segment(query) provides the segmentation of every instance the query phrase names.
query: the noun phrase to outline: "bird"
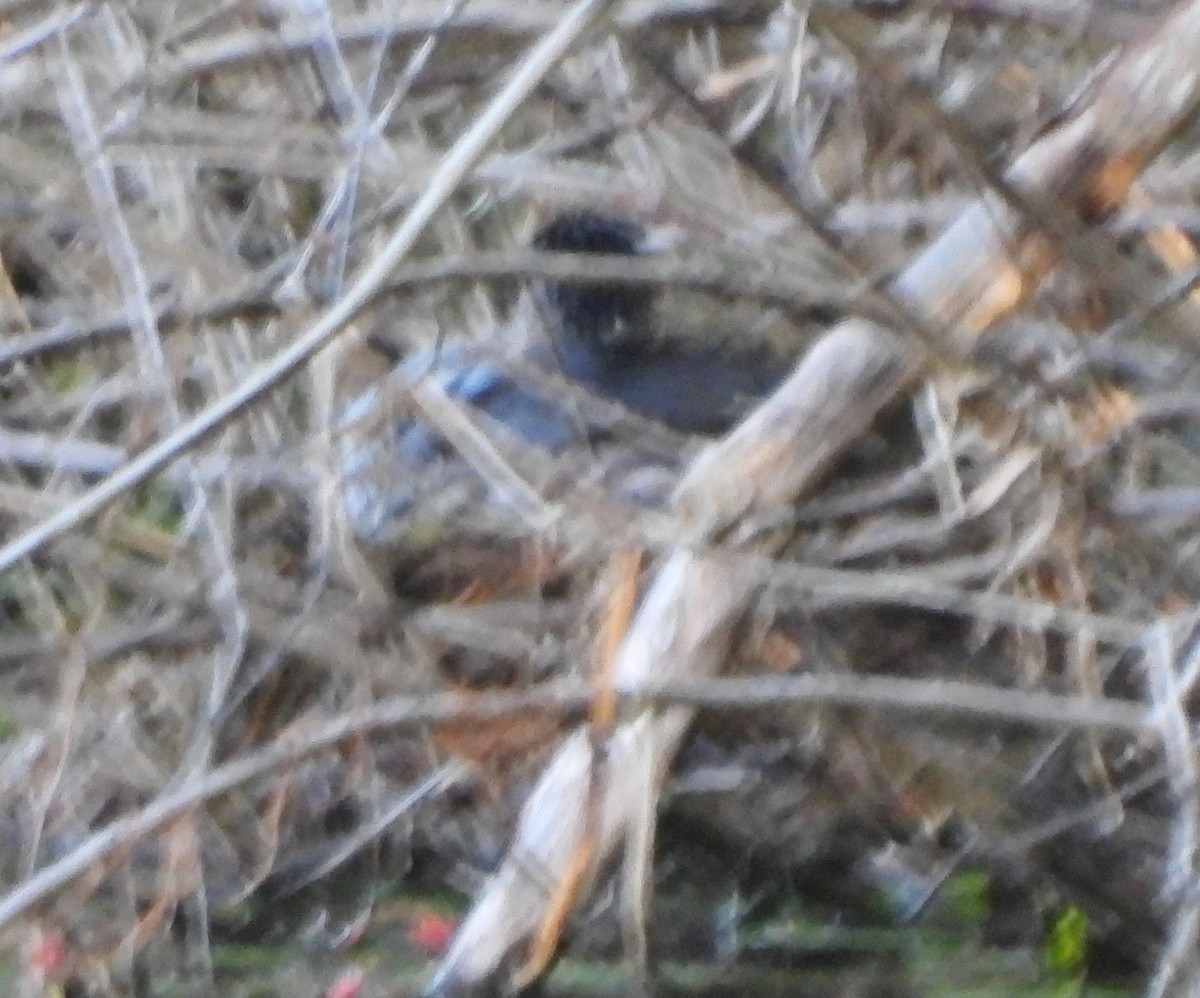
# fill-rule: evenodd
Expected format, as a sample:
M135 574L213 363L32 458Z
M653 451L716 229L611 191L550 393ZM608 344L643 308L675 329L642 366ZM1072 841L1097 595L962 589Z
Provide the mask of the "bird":
M778 359L756 345L739 344L734 336L719 344L687 336L686 330L673 329L672 317L658 304L656 290L647 285L620 282L574 283L546 280L535 285L533 297L543 329L522 355L524 369L558 374L587 393L682 434L712 438L727 431L751 405L776 386L788 370ZM608 430L583 418L579 409L534 379L515 377L503 364L484 358L464 342L452 340L402 360L399 374L406 379L432 378L448 396L478 411L519 439L556 455L606 438ZM543 252L641 257L657 252L642 225L630 219L593 210L571 210L555 214L535 231L530 244ZM355 508L350 519L377 526L396 519L412 504L407 493L417 491L413 484L383 490L362 486L380 449L355 447L343 465L344 493ZM394 427L385 463L399 466L385 476L391 481L415 483L452 455L435 430L416 421Z
M592 393L682 433L716 437L729 429L755 401L774 388L786 373L786 367L762 348L729 342L718 344L697 341L663 327L654 314L654 293L648 286L616 283L578 284L545 281L538 289L537 299L549 341L532 350L530 358L536 365L555 370ZM558 452L579 437L577 420L504 376L497 368L485 364L453 371L443 385L447 393L487 413L528 441ZM650 254L645 230L632 220L588 210L558 214L536 231L531 244L540 251L575 254L603 254L635 257Z

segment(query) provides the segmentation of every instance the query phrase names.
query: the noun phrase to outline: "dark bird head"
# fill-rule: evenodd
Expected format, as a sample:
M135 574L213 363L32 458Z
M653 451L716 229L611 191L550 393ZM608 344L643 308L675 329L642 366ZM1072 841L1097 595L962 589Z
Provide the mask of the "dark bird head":
M655 320L655 289L616 282L592 285L547 282L539 293L555 342L557 359L562 372L596 393L618 401L631 410L687 433L722 434L754 400L775 387L787 369L767 352L738 343L735 337L722 345L699 341L680 329L660 328ZM541 251L639 256L648 253L646 232L634 222L586 210L555 216L536 233L532 244ZM671 315L659 315L666 327L671 326Z
M653 295L650 288L614 283L588 285L548 282L543 289L544 304L548 307L552 327L568 342L608 351L615 356L628 350L637 351L643 348L652 328ZM532 245L540 251L635 256L644 253L645 232L634 222L588 211L579 211L556 216L536 233Z

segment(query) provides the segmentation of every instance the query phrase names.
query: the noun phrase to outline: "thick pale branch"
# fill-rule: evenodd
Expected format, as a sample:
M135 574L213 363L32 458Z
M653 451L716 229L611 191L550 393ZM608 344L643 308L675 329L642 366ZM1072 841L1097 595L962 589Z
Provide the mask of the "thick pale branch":
M521 956L516 945L532 937L544 916L555 884L562 877L583 840L592 751L587 731L578 731L564 743L525 804L510 853L459 932L431 989L448 995L488 977ZM733 632L751 590L754 573L682 551L667 558L624 642L615 665L617 686L626 689L645 686L646 662L656 663L656 681L715 674L725 660ZM658 715L648 711L620 727L606 747L600 776L597 867L601 867L620 839L635 802L622 775L642 766L664 771L688 725L692 711L674 707Z

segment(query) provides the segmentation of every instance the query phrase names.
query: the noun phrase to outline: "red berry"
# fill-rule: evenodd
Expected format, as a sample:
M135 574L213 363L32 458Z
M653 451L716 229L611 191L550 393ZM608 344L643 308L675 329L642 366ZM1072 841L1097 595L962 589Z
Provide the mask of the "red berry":
M69 949L65 935L59 928L39 926L25 950L25 960L28 971L40 983L65 980L67 972Z
M325 998L360 998L364 981L364 976L362 970L356 967L343 973L330 987L325 994Z
M411 943L427 956L438 956L447 948L457 928L457 922L452 918L431 913L423 913L417 917L409 928L408 937Z

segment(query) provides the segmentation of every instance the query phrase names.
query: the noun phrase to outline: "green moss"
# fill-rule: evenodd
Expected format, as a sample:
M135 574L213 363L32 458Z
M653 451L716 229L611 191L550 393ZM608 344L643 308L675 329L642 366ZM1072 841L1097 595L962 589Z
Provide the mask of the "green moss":
M1044 957L1047 968L1052 974L1062 977L1079 975L1086 967L1090 923L1086 914L1077 907L1067 906L1057 915L1046 937L1044 945Z
M170 534L174 534L178 532L183 522L183 509L177 492L159 483L151 482L136 492L127 510L129 516Z
M86 386L96 371L93 364L78 357L60 357L52 360L45 365L48 387L56 392L63 393Z
M15 719L0 711L0 742L15 737L20 733L21 729L19 722Z
M969 871L952 876L943 887L943 896L947 905L954 914L972 924L978 924L985 920L990 910L988 894L990 883L988 874L978 871Z

